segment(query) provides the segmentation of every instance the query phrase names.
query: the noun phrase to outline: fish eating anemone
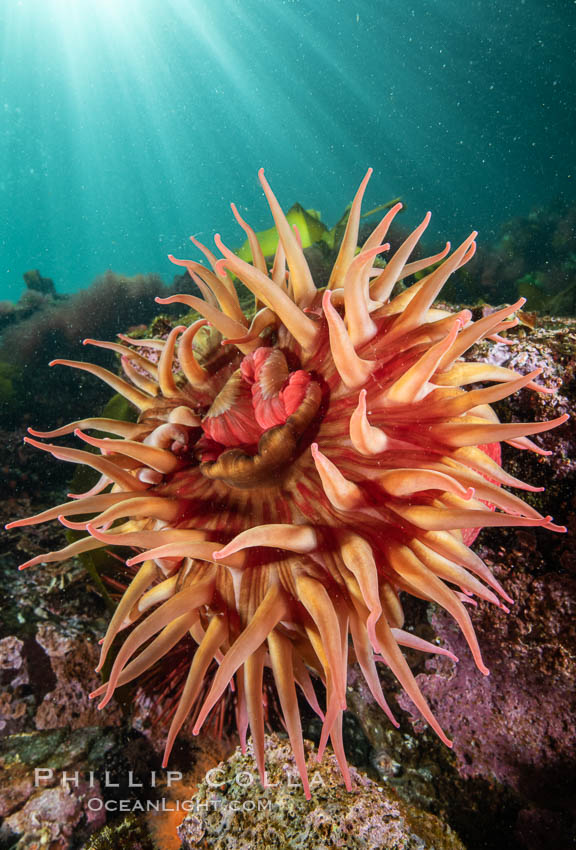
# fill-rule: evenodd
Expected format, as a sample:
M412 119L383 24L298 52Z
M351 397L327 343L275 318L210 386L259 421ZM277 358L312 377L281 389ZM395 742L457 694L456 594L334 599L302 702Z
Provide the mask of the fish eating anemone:
M449 276L474 256L476 233L424 260L408 262L431 217L429 213L381 268L373 263L390 246L383 241L402 204L395 205L358 249L361 201L372 170L368 171L352 203L346 229L329 280L315 284L298 236L290 226L262 170L258 173L280 240L270 268L251 226L231 207L252 248L253 264L243 261L216 236L220 257L193 238L208 263L170 258L189 272L203 296L179 295L156 299L162 304L181 302L199 313L199 320L174 328L166 339L138 340L119 334L121 343L85 340L118 353L123 376L86 362L58 359L51 363L86 371L106 382L138 409L137 423L91 417L45 433L33 429L27 442L61 460L93 467L101 477L91 490L38 515L10 523L9 528L59 519L64 525L85 530L88 536L60 550L32 558L20 567L63 560L100 547L129 546L139 551L127 561L129 582L102 641L100 671L114 646L118 648L106 682L94 692L103 708L121 685L135 680L160 661L167 666L183 639L195 644L168 734L163 764L188 717L196 735L216 706L232 688L242 748L250 728L261 779L265 778L263 674L270 669L306 796L310 797L298 703L298 690L322 720L319 759L330 739L346 784L351 786L341 733L349 663L358 662L371 693L392 723L397 724L382 691L376 664L385 664L444 743L451 744L420 690L400 647L455 657L448 651L405 630L402 596L411 595L444 607L460 627L480 672L488 674L465 603L477 597L506 611L512 600L470 546L483 526L529 526L565 531L508 489L538 490L503 471L499 444L544 453L529 437L563 424L567 415L542 423L500 423L490 405L524 388L545 393L553 391L537 382L541 369L524 376L509 369L461 359L476 342L486 338L504 340L520 302L475 322L467 309L454 314L433 304ZM255 296L255 315L246 315L239 301L237 280ZM97 452L41 442L73 434ZM325 709L321 709L312 684L316 678L325 686ZM397 293L397 284L426 269L425 275ZM113 435L91 437L89 430Z

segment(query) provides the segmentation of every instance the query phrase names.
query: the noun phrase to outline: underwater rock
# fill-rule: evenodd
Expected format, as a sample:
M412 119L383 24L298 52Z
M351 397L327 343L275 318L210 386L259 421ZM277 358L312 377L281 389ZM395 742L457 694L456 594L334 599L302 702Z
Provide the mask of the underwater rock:
M522 810L518 817L517 835L523 846L529 847L533 850L549 850L553 848L560 850L574 847L576 843L576 832L569 816L555 811L532 809Z
M88 288L78 291L61 303L52 305L6 333L3 342L0 358L21 364L40 364L51 358L56 350L61 354L81 351L82 338L89 336L106 337L116 334L119 328L127 328L137 322L150 321L159 311L154 298L160 292L170 293L173 288L165 286L158 275L138 275L131 277L120 275L109 271L94 281Z
M59 302L66 300L67 296L56 294L53 282L49 279L43 279L37 271L26 273L30 276L29 288L24 291L17 302L6 300L0 301L0 332L11 325L23 322L39 311L47 309ZM47 284L43 290L43 282Z
M41 847L47 850L69 850L71 838L76 828L82 820L89 827L99 826L104 816L102 812L93 813L86 806L87 798L95 796L95 789L90 789L86 782L80 782L76 787L68 786L51 788L37 793L16 813L5 820L1 830L8 836L17 835L21 837L11 847L15 850L26 850L26 848Z
M15 559L24 556L30 558L41 552L51 536L46 526L39 536L28 538L19 535L10 547L4 538L0 547L0 574L3 617L0 626L0 734L55 728L65 726L76 728L100 724L101 717L88 697L90 686L98 686L99 679L95 672L98 640L104 627L105 602L95 591L94 582L77 560L63 564L47 564L19 572L15 568ZM27 512L31 503L23 499L0 503L0 520L9 514ZM119 724L122 709L117 704L106 721L109 726ZM41 509L44 504L36 502L35 509ZM61 535L52 539L61 542Z
M138 747L136 761L140 760L140 771L135 781L142 781L144 787L135 800L135 789L123 787L114 795L114 788L106 791L107 799L120 800L132 799L134 807L127 816L118 818L118 805L111 807L110 822L93 834L83 850L119 850L123 848L147 850L179 850L181 844L177 834L177 829L186 814L180 803L191 798L209 770L214 768L233 750L227 742L207 736L198 736L192 746L179 746L176 750L170 778L158 771L158 760L141 736L124 736L123 740L119 740L116 751L110 750L100 771L109 770L113 780L125 783L126 770L135 770L135 757L134 748ZM145 780L156 770L154 787ZM148 801L152 804L148 810ZM150 744L156 743L151 739Z
M33 269L24 273L23 276L27 289L42 293L53 297L57 296L56 288L52 279L43 277L37 269Z
M15 303L9 300L0 300L0 331L5 327L18 319L18 311Z
M231 758L209 773L192 800L193 806L179 829L183 849L208 848L215 850L246 850L256 847L283 850L302 848L321 850L332 848L387 848L391 850L464 850L462 843L451 829L437 818L402 803L389 791L378 785L362 773L352 768L352 791L348 793L342 784L336 757L327 751L320 765L316 762L314 749L310 742L304 742L312 792L311 801L305 798L288 741L274 734L266 737L267 778L270 785L264 790L260 784L250 741L245 755L238 748Z
M24 646L23 641L14 636L9 636L0 640L0 734L4 735L13 733L21 730L26 722L27 708L27 703L31 699L21 693L29 683L28 665L22 651Z
M513 301L520 295L528 297L527 309L548 315L565 316L574 315L576 292L576 204L563 200L556 200L546 206L535 207L527 216L516 217L502 225L499 238L493 244L480 247L473 265L458 272L451 287L445 291L451 299L462 300L481 299L492 303L508 299Z
M79 839L100 827L104 821L104 815L88 804L90 798L101 799L101 788L97 778L88 779L90 769L96 769L104 754L115 745L114 734L96 727L73 731L66 729L9 736L0 740L0 816L5 817L0 832L0 842L19 850L40 846L54 850L67 850L73 831ZM72 781L63 782L63 771L67 772Z
M6 502L13 498L31 498L38 502L44 493L55 492L66 485L70 478L70 468L50 470L41 459L31 457L31 453L27 451L23 440L27 433L26 427L22 423L18 426L0 429L0 500ZM6 420L11 414L12 400L16 406L19 402L14 398L16 391L12 386L10 390L10 401L5 410ZM0 363L0 410L6 387L2 368L4 364Z
M89 693L100 685L100 677L94 672L99 656L97 643L86 641L85 631L77 632L70 630L66 633L51 623L39 624L36 641L45 652L48 658L54 682L53 688L45 695L36 713L36 729L51 729L66 726L72 729L99 724L102 719L95 702L89 699ZM116 703L110 716L106 718L107 725L117 725L121 720L121 707Z
M82 340L88 336L98 339L112 337L122 328L126 329L138 322L148 322L158 313L158 306L153 298L160 293L171 295L174 287L166 287L158 275L139 275L129 277L109 272L94 281L91 286L63 299L55 300L50 296L35 290L27 290L14 310L1 308L6 302L0 303L0 330L4 326L0 348L0 402L6 390L10 391L10 404L0 405L0 421L4 427L12 428L31 421L53 425L62 416L62 411L73 407L93 411L107 402L110 392L89 379L81 381L80 390L76 380L71 381L58 370L51 370L48 365L56 350L60 356L82 359L84 355ZM97 348L92 359L108 367L114 358ZM10 369L14 372L9 385L3 379L4 371ZM195 291L195 285L189 280L185 291ZM174 313L182 312L169 307L166 311Z
M118 823L106 825L85 844L83 850L158 850L158 846L151 839L144 818L133 814Z
M39 311L47 309L62 301L66 301L69 296L58 294L52 279L43 277L38 270L34 269L24 273L23 277L27 287L17 302L6 300L0 301L0 331L11 325L23 322Z
M85 846L84 842L104 826L107 818L117 818L122 806L138 805L138 801L154 800L164 795L164 788L151 786L149 778L159 765L157 757L143 736L119 729L91 727L75 730L65 728L10 736L0 740L0 816L5 818L0 834L0 845L23 850L37 845L57 850ZM140 845L120 842L108 844L103 840L108 835L128 835L121 823L109 826L94 847L135 847ZM142 834L157 834L149 820L142 824ZM180 811L180 818L169 830L177 848L176 827L184 814ZM169 850L171 845L159 841L162 850ZM204 770L217 762L213 760L204 765ZM161 812L152 816L161 820L164 816ZM142 847L154 847L150 842Z
M439 610L431 614L431 622L443 640L460 658L459 665L449 665L435 659L426 663L427 672L417 676L420 687L438 711L453 738L458 770L463 777L482 777L510 787L534 809L551 809L561 813L572 808L576 789L576 738L575 734L576 700L573 685L576 674L576 577L549 573L536 577L530 574L535 559L524 555L526 544L520 545L510 533L497 551L483 546L480 555L501 565L495 574L506 577L506 585L515 599L514 616L494 616L483 608L474 618L475 625L484 642L486 662L491 672L490 677L479 681L466 657L466 650L449 621ZM398 701L409 710L408 700L401 696ZM501 649L504 644L511 647L504 658Z

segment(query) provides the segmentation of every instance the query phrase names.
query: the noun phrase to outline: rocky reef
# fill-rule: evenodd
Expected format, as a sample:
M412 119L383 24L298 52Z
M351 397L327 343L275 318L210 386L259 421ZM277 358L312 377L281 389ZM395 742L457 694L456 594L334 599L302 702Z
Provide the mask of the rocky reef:
M534 207L527 215L515 217L501 226L498 238L491 244L481 245L472 268L460 270L446 289L444 295L452 301L464 300L469 301L479 300L491 303L514 302L519 295L527 298L527 311L537 311L540 315L574 316L576 312L576 203L558 199L551 203Z
M106 403L110 393L93 381L80 381L80 392L77 378L56 373L48 365L54 354L72 359L82 359L85 353L82 345L84 338L114 339L119 330L145 329L159 311L154 297L161 294L169 295L176 291L199 293L191 279L175 278L174 286L165 286L158 275L138 275L130 277L108 272L95 280L89 287L67 296L57 294L53 282L35 270L24 275L28 286L18 303L0 301L0 428L11 430L34 422L36 427L48 426L75 407L80 415ZM96 350L92 360L108 368L113 361L108 351ZM173 317L183 310L169 306L165 312Z
M340 770L334 755L330 754L317 764L313 746L307 741L305 747L312 797L308 802L305 798L288 741L272 734L266 740L268 788L261 788L250 743L244 755L240 749L210 772L190 801L190 811L178 830L183 850L248 850L253 847L265 847L269 850L308 848L348 848L358 850L378 847L393 850L422 850L427 847L439 850L465 850L453 830L434 816L401 801L393 791L372 780L363 772L351 769L352 790L348 793L342 784Z
M35 313L56 306L59 301L65 301L67 296L58 294L53 279L43 277L38 269L33 269L24 273L23 277L26 288L17 302L6 300L0 300L0 332L11 325L19 323L29 318Z

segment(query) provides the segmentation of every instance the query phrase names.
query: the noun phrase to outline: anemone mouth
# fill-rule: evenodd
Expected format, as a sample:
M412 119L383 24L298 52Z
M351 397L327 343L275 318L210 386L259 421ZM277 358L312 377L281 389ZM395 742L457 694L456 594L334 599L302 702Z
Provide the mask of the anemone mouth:
M309 443L303 436L314 422L318 423L322 397L320 385L309 372L299 368L290 368L289 359L294 365L294 356L286 355L281 349L264 346L242 359L239 367L228 377L202 419L201 425L203 432L195 447L195 454L200 463L200 473L209 480L219 481L238 489L252 489L281 483L290 466Z
M275 426L265 431L259 439L256 452L251 454L239 448L223 451L216 460L201 462L200 467L201 474L212 480L220 480L232 487L240 489L249 489L280 484L283 478L290 470L291 465L309 444L309 440L303 439L305 433L316 418L321 405L322 391L317 383L311 382L307 387L305 396L296 411L289 416L285 424Z

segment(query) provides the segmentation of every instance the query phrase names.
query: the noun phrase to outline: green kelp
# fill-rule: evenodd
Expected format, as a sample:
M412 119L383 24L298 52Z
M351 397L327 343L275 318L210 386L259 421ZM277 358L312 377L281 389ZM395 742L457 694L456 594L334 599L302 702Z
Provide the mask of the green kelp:
M322 222L320 212L313 209L304 209L301 204L295 203L286 214L286 219L292 227L297 226L303 249L323 241L331 251L337 250L340 244L346 228L352 204L348 205L337 223L330 229ZM276 227L272 227L256 233L256 237L265 257L273 257L276 251L279 239ZM248 238L236 253L239 258L247 262L252 262L252 253ZM389 209L399 202L400 198L396 198L363 214L361 218L367 218L379 212Z

